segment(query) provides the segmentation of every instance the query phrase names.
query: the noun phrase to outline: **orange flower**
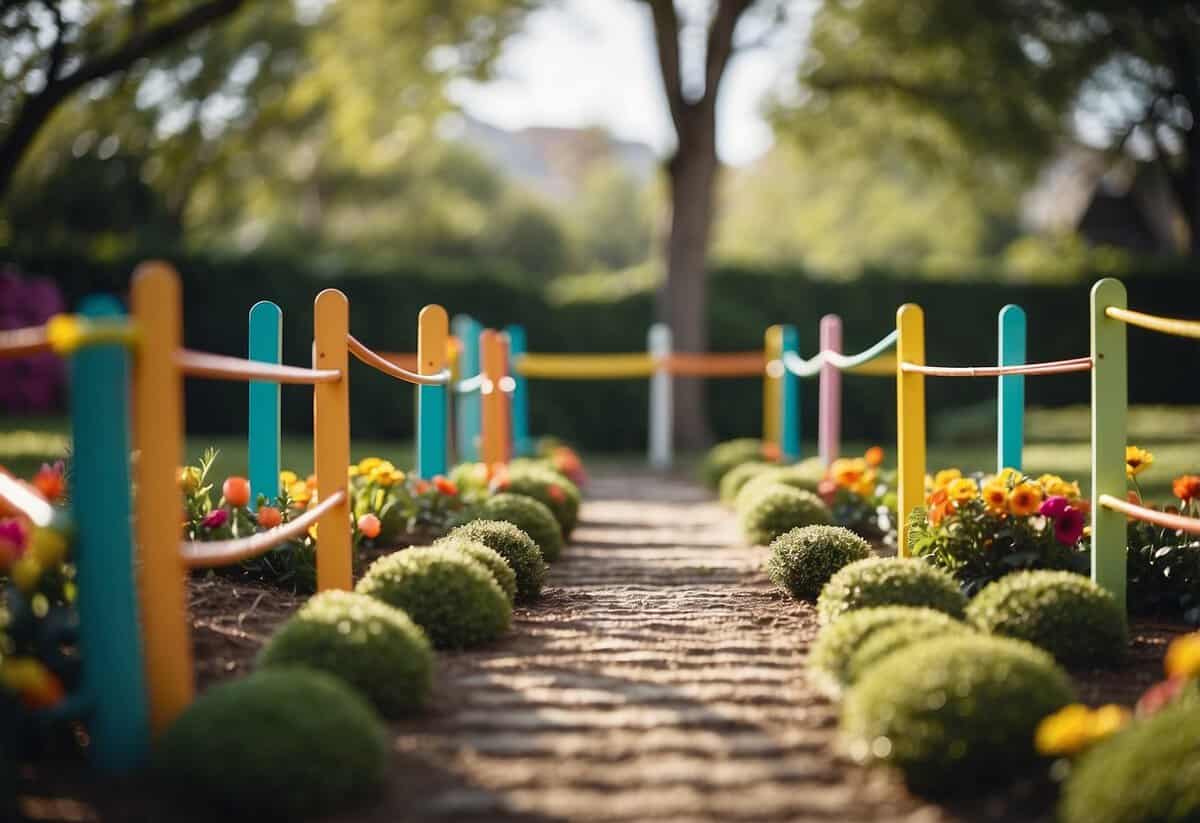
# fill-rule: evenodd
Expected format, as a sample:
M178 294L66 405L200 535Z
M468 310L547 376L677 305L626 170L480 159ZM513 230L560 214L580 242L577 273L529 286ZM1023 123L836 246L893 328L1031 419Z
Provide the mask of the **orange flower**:
M251 494L250 486L245 477L233 476L226 479L222 486L222 494L228 504L239 508L245 506L249 503Z
M430 490L430 485L426 480L417 479L414 485L414 492L419 495L424 494Z
M777 444L764 442L761 448L762 457L769 462L779 462L782 456L780 448Z
M884 450L878 446L873 446L866 451L865 455L865 459L868 465L872 467L878 467L883 463L884 457Z
M33 478L32 483L42 497L51 502L55 502L63 496L65 489L65 481L62 462L60 461L53 465L43 464Z
M1009 497L1009 509L1012 514L1018 516L1028 516L1036 513L1042 501L1042 493L1039 487L1030 482L1021 482L1014 487Z
M365 513L358 519L357 524L358 529L361 534L368 539L373 539L379 535L381 531L381 522L375 514L371 513Z
M877 483L877 477L875 471L868 471L862 477L859 482L854 485L851 490L860 497L869 498L874 494Z
M459 492L457 485L446 477L442 475L436 475L433 480L433 483L438 492L447 496L457 496Z
M279 510L270 506L263 506L258 509L257 516L257 523L259 527L266 529L273 528L279 525L282 521L282 517Z
M317 476L314 474L310 474L306 479L306 485L311 489L316 489L317 485Z
M547 493L551 500L556 503L562 503L566 498L566 494L560 486L552 484L547 487Z
M948 516L953 514L956 510L955 504L951 501L946 500L930 508L929 513L929 520L932 525L937 526Z
M1185 502L1200 498L1200 476L1196 475L1184 475L1175 479L1173 483L1173 492L1175 497Z
M837 485L844 488L852 488L861 480L867 468L866 461L862 459L841 459L834 461L830 469L830 475Z
M949 500L947 489L943 488L939 488L927 498L927 503L932 506L943 504Z

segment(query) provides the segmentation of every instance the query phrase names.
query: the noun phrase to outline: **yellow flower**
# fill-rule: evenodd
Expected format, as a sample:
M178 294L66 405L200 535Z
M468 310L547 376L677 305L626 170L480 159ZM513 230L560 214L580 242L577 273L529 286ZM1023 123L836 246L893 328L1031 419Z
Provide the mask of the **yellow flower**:
M829 474L837 485L844 488L852 488L861 481L867 470L865 459L857 458L852 459L845 458L834 461Z
M990 482L985 484L982 490L982 497L989 510L998 513L1006 512L1009 494L1006 485L1000 481L995 479Z
M1075 754L1095 742L1116 732L1128 722L1130 715L1127 709L1112 704L1093 710L1083 704L1072 704L1041 720L1035 734L1035 747L1041 755L1056 756Z
M869 471L863 475L861 479L850 489L856 494L865 498L870 498L874 494L877 483L877 477L875 472Z
M279 477L280 483L283 488L290 489L299 479L295 472L288 470L284 470L280 472Z
M974 479L959 477L949 482L946 488L948 497L953 501L961 504L976 497L979 490L978 485Z
M312 491L305 481L298 480L287 487L288 494L294 503L303 505L310 501L312 495Z
M358 467L361 474L368 474L375 468L384 462L381 458L375 457L370 457L364 459L359 462Z
M1148 451L1135 446L1127 446L1125 456L1127 476L1132 478L1149 468L1154 463L1154 457L1152 453Z
M996 479L1008 485L1010 485L1021 477L1021 472L1015 468L1009 467L1005 467L1000 470L996 476Z
M1043 495L1040 488L1031 482L1021 482L1015 486L1009 496L1009 511L1016 516L1027 516L1036 513L1043 499Z
M179 470L179 484L182 490L186 493L193 493L198 490L201 482L201 472L196 466L187 466Z
M1200 676L1200 631L1176 638L1169 646L1164 662L1165 669L1168 676L1173 678L1178 677L1190 678Z
M936 473L933 484L935 489L939 489L947 487L951 482L962 477L962 472L958 469L944 469Z
M353 463L352 465L348 466L348 477L353 478L357 476L361 473L359 467Z
M1129 722L1131 714L1127 708L1114 704L1107 704L1092 712L1092 721L1091 732L1094 741L1108 736L1120 730Z

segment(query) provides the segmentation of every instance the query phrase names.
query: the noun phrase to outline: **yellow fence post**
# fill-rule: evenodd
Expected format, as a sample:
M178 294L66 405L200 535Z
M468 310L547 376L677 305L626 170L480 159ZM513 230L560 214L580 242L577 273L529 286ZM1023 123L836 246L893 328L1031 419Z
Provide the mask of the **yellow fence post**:
M922 308L914 304L904 304L897 311L897 405L899 556L909 557L908 537L909 533L908 517L912 510L925 505L926 446L924 376L917 373L903 372L901 364L906 362L925 366L924 319Z
M347 500L331 509L318 521L317 586L319 591L334 589L350 590L353 586L351 512L347 489L350 445L348 359L349 309L346 295L337 289L325 289L316 296L314 308L314 337L313 368L340 371L341 380L314 385L314 461L319 499L326 500L338 491L347 491Z
M192 701L194 694L192 647L187 616L186 569L180 555L180 492L178 474L182 460L183 411L183 383L175 358L182 342L181 291L178 275L167 263L150 262L139 265L132 280L131 301L132 316L142 338L136 353L133 384L137 490L135 508L142 632L152 733L161 734Z
M781 445L780 404L780 395L782 383L782 370L777 367L781 365L783 336L783 330L781 325L773 325L767 328L764 337L764 358L766 364L763 375L763 423L762 440L777 447ZM772 374L773 363L778 373Z
M480 335L481 355L484 379L481 388L483 412L481 458L488 465L507 462L504 403L504 398L501 388L501 381L505 373L505 352L500 333L491 329L486 329Z

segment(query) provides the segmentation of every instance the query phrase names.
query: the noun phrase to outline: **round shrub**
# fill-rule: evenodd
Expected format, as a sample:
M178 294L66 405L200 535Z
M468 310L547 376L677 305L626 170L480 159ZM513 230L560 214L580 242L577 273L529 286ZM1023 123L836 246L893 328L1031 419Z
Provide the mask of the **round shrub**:
M453 537L447 536L435 541L434 545L462 552L478 562L490 572L511 604L515 599L516 591L516 577L514 571L505 558L484 543L461 535Z
M958 617L963 617L967 601L954 580L948 573L918 560L894 558L869 558L851 563L837 572L822 589L818 599L818 613L822 623L833 622L845 613L858 609L882 606L907 606L926 607Z
M775 471L777 467L769 463L754 461L740 464L724 474L719 483L719 498L721 502L732 506L742 488L750 481L763 474Z
M824 475L824 468L817 459L810 459L795 465L783 467L772 467L747 481L734 498L734 508L740 512L752 505L774 485L783 485L815 494Z
M1064 788L1059 807L1059 819L1065 823L1192 823L1200 819L1200 702L1190 701L1173 705L1117 734L1086 753L1073 768Z
M842 708L842 729L849 754L859 761L877 760L900 769L911 786L921 791L942 793L1001 780L1029 768L1036 759L1033 735L1041 719L1073 701L1069 679L1048 654L1027 643L1003 638L972 635L922 641L875 664L849 692Z
M196 803L202 803L236 819L306 819L363 803L382 788L390 755L388 736L380 719L367 701L342 681L326 673L303 668L271 668L209 689L187 708L161 738L155 750L155 769L169 788Z
M577 486L563 475L551 469L534 465L509 470L508 476L502 487L502 491L512 494L522 495L537 500L549 508L560 527L564 538L568 540L578 521L578 515L581 503L581 496Z
M882 627L868 636L851 655L847 663L846 685L854 684L877 663L893 653L900 651L925 640L976 633L970 626L941 613L931 611L930 614L937 615L943 620L928 619Z
M525 532L537 545L545 561L552 562L558 559L563 548L564 541L561 528L550 509L535 499L521 495L502 493L488 498L481 507L480 515L486 519L509 522Z
M301 666L324 671L343 680L366 696L383 715L393 717L419 709L429 698L432 686L433 652L425 633L403 612L366 595L342 591L327 591L313 597L271 637L259 656L260 667Z
M473 494L477 495L486 493L488 488L488 473L487 464L480 462L468 462L455 465L450 471L448 477L458 488L461 494Z
M831 523L831 515L827 506L815 494L780 485L767 489L755 502L740 514L741 527L746 539L754 545L766 545L782 534L798 527Z
M811 649L808 659L810 676L820 690L833 697L851 682L851 662L860 648L876 634L897 626L929 626L950 633L966 625L946 614L927 608L904 606L887 606L861 609L849 613L836 622L823 626Z
M1028 641L1048 651L1061 663L1069 666L1110 664L1123 657L1128 645L1128 629L1124 610L1111 594L1084 576L1070 572L1039 570L1012 573L984 587L966 610L969 621L982 631Z
M446 538L463 538L479 542L491 548L507 561L515 575L515 602L528 602L538 599L548 570L537 543L530 536L512 523L499 520L476 520L453 529Z
M443 547L424 547L403 550L381 558L373 563L356 586L356 591L372 596L406 612L423 629L437 648L466 648L491 641L508 629L511 619L511 604L489 571L464 553Z
M701 476L704 483L711 489L718 489L721 480L728 471L744 463L763 460L763 444L761 440L750 438L739 438L717 444L708 451L701 466Z
M836 526L814 525L793 529L779 536L770 545L772 554L767 563L766 570L771 580L797 599L814 600L820 593L822 587L838 570L850 563L870 556L870 545L850 530Z

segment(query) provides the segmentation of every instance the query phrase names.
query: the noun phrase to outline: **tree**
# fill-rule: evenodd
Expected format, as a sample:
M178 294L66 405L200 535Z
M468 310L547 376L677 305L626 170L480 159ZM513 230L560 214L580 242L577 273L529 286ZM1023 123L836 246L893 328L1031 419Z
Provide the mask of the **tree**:
M892 133L940 161L948 138L958 141L962 155L1004 162L1027 173L1045 161L1063 140L1080 139L1157 164L1168 178L1195 255L1200 252L1200 3L1158 0L1133 3L1114 0L997 0L987 3L964 3L953 0L907 0L903 3L825 1L814 21L809 57L801 71L802 93L787 120L802 129L815 121L834 119L861 125L892 119Z

